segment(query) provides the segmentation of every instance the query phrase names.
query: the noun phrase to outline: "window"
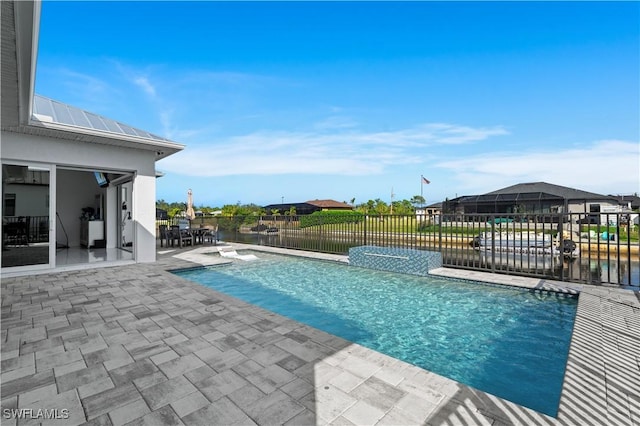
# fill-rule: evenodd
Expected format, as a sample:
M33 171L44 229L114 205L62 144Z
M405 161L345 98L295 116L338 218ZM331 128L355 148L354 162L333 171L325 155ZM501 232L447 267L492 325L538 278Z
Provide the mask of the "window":
M4 200L3 213L4 216L15 216L16 206L16 194L11 194L7 193L9 194L5 194Z

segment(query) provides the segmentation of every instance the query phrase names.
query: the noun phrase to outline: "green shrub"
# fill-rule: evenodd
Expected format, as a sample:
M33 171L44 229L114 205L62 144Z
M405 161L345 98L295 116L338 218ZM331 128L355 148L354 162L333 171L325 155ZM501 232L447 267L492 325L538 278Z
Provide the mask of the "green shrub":
M364 221L364 215L359 212L339 210L329 210L325 211L318 211L308 215L300 216L299 226L302 228L313 226L331 224L339 224L358 223Z

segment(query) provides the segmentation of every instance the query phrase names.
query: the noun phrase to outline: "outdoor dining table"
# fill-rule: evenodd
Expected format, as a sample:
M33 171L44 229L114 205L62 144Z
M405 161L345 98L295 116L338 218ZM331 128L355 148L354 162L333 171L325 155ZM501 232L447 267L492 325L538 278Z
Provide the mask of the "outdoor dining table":
M213 235L211 240L214 244L216 241L215 231L214 228L206 227L202 227L200 228L192 228L189 230L194 239L194 244L204 244L205 237L209 235Z

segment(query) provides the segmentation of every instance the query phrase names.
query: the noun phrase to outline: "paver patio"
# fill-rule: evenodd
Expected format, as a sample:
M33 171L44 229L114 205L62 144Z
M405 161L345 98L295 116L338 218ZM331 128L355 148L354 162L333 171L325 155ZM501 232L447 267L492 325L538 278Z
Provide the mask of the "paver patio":
M163 252L155 264L141 264L2 279L2 425L60 424L129 425L184 424L188 425L275 424L296 425L319 424L412 424L485 424L640 425L640 300L637 293L613 288L584 287L581 292L558 417L552 418L485 393L177 277L166 270L228 260L204 254L208 248ZM498 278L510 285L534 287L563 286L559 283L483 274L482 278ZM11 410L31 409L29 417L35 417L45 409L58 420L38 418L16 419ZM476 279L476 275L464 271L440 270L441 274ZM331 255L310 255L336 259Z

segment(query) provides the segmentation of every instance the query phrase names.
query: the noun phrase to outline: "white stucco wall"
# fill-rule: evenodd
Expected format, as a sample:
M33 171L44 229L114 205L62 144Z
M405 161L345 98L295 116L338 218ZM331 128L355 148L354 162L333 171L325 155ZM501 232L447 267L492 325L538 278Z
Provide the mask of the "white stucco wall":
M3 162L21 161L55 165L66 167L78 167L90 170L101 170L134 173L132 195L132 215L135 237L133 249L138 262L155 262L155 151L150 151L114 146L26 135L9 132L2 132L1 158ZM58 198L65 198L71 196L61 183L56 192ZM107 202L114 198L108 190ZM108 218L107 225L112 224L112 218ZM107 232L109 236L112 230L108 228Z

